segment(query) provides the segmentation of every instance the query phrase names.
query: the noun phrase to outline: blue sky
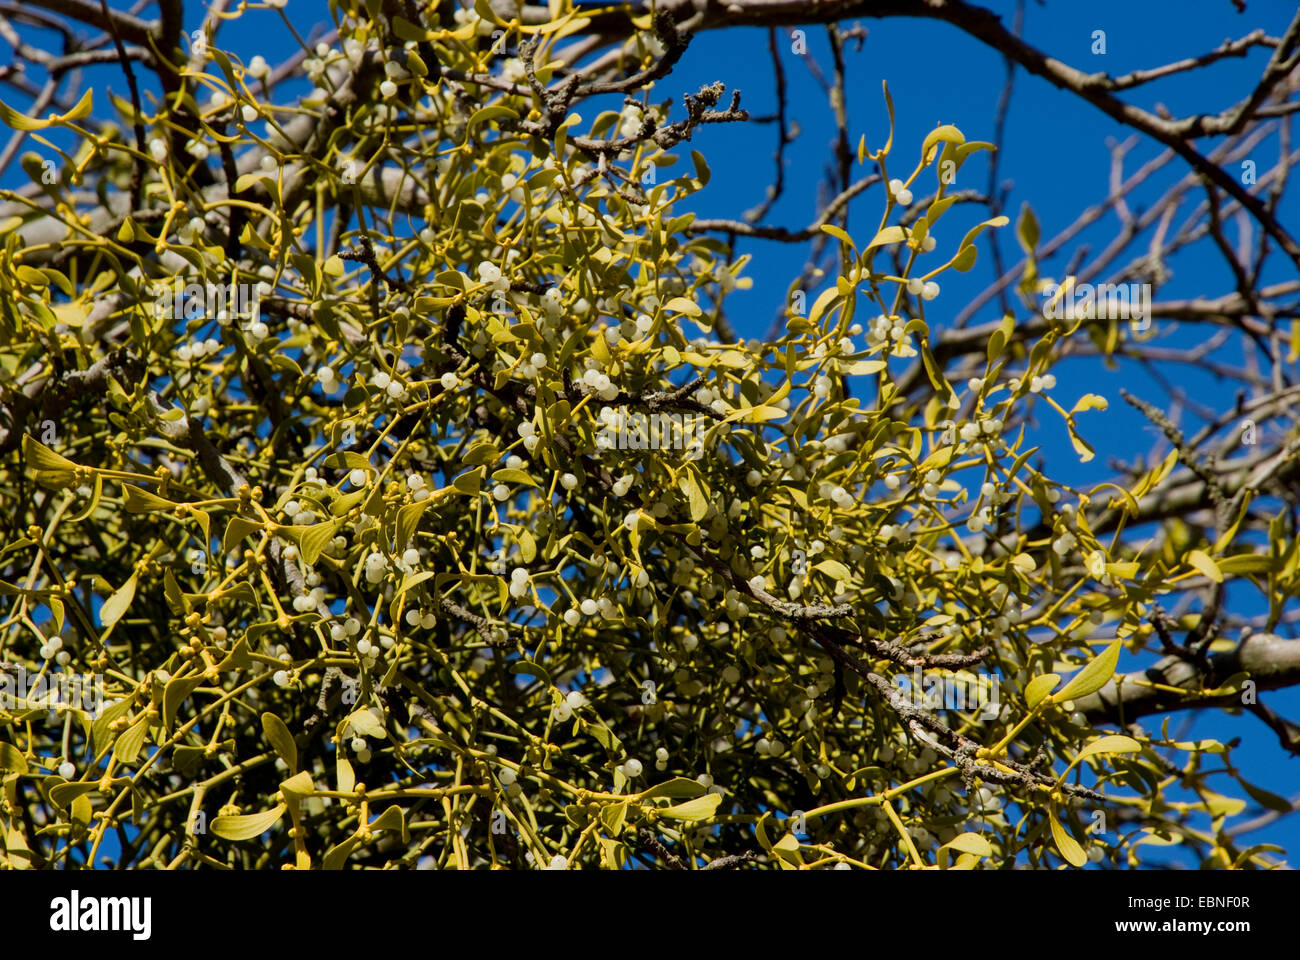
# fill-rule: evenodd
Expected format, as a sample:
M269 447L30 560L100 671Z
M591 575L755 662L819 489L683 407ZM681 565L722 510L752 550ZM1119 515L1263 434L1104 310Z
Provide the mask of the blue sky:
M887 78L898 116L890 175L909 173L925 134L938 123L956 124L972 141L993 139L995 107L1006 77L1001 56L953 27L924 19L862 20L868 32L860 53L854 40L846 48L850 144L865 134L869 150L881 146L889 130L880 81ZM1119 74L1205 52L1258 27L1280 36L1294 6L1277 0L1253 0L1243 15L1227 0L1156 4L1095 0L1085 3L1026 4L1024 33L1029 42L1079 69ZM1005 211L1013 221L1023 202L1032 205L1046 240L1071 223L1085 207L1105 198L1109 173L1108 138L1124 139L1128 132L1087 103L1019 70L1000 156L1000 180L1012 183ZM1093 359L1068 360L1058 371L1057 400L1068 409L1083 392L1101 393L1111 408L1081 417L1081 432L1097 446L1097 459L1080 465L1058 416L1046 409L1033 435L1053 476L1085 486L1110 476L1109 457L1130 461L1151 449L1157 432L1118 397L1121 385L1161 407L1166 397L1139 367L1124 363L1109 371ZM786 191L764 219L767 224L801 229L815 217L818 183L833 158L834 125L825 93L812 77L811 65L830 77L834 68L823 27L808 26L806 58L794 55L784 39L782 55L789 86L789 117L801 130L786 150ZM703 217L735 217L761 202L772 179L776 125L751 123L707 127L676 151L689 169L689 148L701 150L712 167L712 184L685 204ZM652 100L674 99L679 117L681 96L717 79L742 92L742 104L754 117L774 112L776 103L766 30L738 29L703 34L694 41L679 65L653 92ZM1269 52L1256 47L1244 58L1230 58L1204 70L1155 82L1122 95L1147 110L1161 102L1175 114L1221 111L1249 93ZM755 257L744 274L755 279L752 288L729 296L727 314L741 337L763 336L806 257L807 246L743 239L736 249ZM1297 760L1282 753L1273 734L1253 717L1203 717L1178 737L1244 738L1233 759L1254 783L1288 797L1297 791ZM1161 300L1220 295L1232 290L1232 277L1206 242L1172 260L1173 276L1159 294ZM223 30L216 42L247 60L259 53L273 63L297 46L274 11L253 11ZM941 326L991 280L988 245L981 242L977 267L967 275L944 274L942 296L926 308L932 325ZM1160 372L1214 409L1229 405L1230 388L1202 370L1174 366ZM1039 269L1058 276L1078 243L1099 250L1113 238L1117 221L1106 216ZM956 206L939 226L939 245L954 245L968 226L988 216L984 207ZM873 230L882 202L878 187L853 201L849 230L856 239ZM325 3L291 0L286 12L304 38L327 20ZM1187 168L1177 160L1147 183L1130 201L1135 210L1158 195ZM1284 822L1251 834L1251 840L1300 847L1300 827ZM964 167L955 188L986 188L988 155L976 154ZM104 86L123 96L127 87L120 71L108 66L90 73L98 97ZM1126 175L1162 151L1158 144L1143 139L1127 154ZM1300 690L1265 696L1282 714L1300 718ZM1002 251L1009 266L1021 256L1011 226L1001 230ZM1272 165L1278 149L1274 135L1256 149L1260 172ZM1293 192L1278 217L1296 231L1300 206ZM1187 346L1206 334L1204 326L1169 337L1169 345ZM1239 589L1233 596L1234 609L1255 612L1259 604ZM1277 254L1264 283L1291 278ZM1005 0L986 4L1011 22L1016 4ZM972 324L1000 318L995 302L973 316ZM202 8L188 3L186 31L199 26ZM2 182L10 187L26 177L15 163ZM1106 54L1092 54L1096 30L1105 31ZM1227 362L1241 359L1236 345L1219 352ZM1220 792L1242 795L1236 784L1221 782ZM1175 717L1171 733L1189 718ZM870 171L855 164L854 177ZM1203 153L1215 142L1200 141Z

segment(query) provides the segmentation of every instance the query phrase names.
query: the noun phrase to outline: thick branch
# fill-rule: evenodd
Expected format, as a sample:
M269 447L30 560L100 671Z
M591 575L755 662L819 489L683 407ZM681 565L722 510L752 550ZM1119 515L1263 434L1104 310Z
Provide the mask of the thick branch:
M1098 692L1075 701L1075 707L1092 722L1126 723L1147 715L1194 708L1244 706L1241 692L1206 697L1199 692L1209 677L1193 663L1177 656L1168 656L1143 672L1117 676ZM1221 682L1236 673L1247 672L1259 692L1300 684L1300 640L1285 639L1271 634L1252 634L1233 650L1210 654L1207 658L1216 681ZM1162 689L1151 684L1179 689Z

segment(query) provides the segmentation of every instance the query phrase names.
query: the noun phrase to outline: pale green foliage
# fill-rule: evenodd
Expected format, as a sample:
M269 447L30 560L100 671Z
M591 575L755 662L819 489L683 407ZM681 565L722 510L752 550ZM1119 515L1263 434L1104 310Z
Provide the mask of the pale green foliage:
M1152 804L1173 769L1152 748L1174 748L1216 826L1243 807L1196 782L1201 755L1225 747L1097 735L1074 703L1109 680L1121 647L1144 647L1152 598L1214 563L1226 546L1191 542L1146 555L1116 555L1089 527L1087 507L1142 495L1173 463L1158 465L1132 491L1074 491L1037 472L1018 425L1031 394L1056 407L1085 458L1076 418L1105 400L1057 405L1043 379L1078 321L1024 344L1010 318L989 343L982 383L949 383L927 327L945 302L923 286L974 264L977 227L956 247L924 242L951 202L940 197L906 229L890 196L871 237L827 227L845 245L841 277L828 278L776 343L728 342L712 334L726 293L747 283L718 242L691 234L682 201L709 181L703 156L684 163L644 138L616 160L634 180L622 192L565 139L636 132L637 114L570 115L553 140L519 127L540 106L524 85L471 110L429 79L416 42L430 41L444 68L475 74L485 66L471 23L455 32L395 25L409 49L365 46L377 27L362 14L342 36L360 50L334 114L318 98L270 110L237 62L214 50L201 84L239 102L146 107L143 122L160 155L132 153L129 126L85 139L78 172L118 199L111 230L74 230L58 249L26 243L23 230L49 212L5 224L0 323L7 378L37 362L82 371L111 356L101 388L73 394L45 445L37 422L1 479L14 535L5 545L3 657L38 670L46 637L61 633L69 670L103 674L114 705L98 722L76 709L52 725L41 711L0 711L3 861L14 867L98 856L109 824L130 824L126 865L413 865L427 855L443 866L626 865L645 828L690 865L754 850L763 865L1056 865L1093 855L1126 865L1159 836L1199 836L1211 864L1241 853L1186 824L1198 808ZM985 649L983 662L926 666L926 676L995 677L995 715L901 707L884 692L910 659ZM176 275L195 283L264 283L260 320L176 323L155 300ZM603 448L601 409L625 405L700 418L700 451ZM212 193L178 143L204 144L218 184L221 134L274 160L237 178L238 208ZM985 147L944 126L927 140L908 185ZM343 216L341 248L372 244L377 266L321 253ZM536 77L546 80L559 29L541 40ZM137 215L124 216L135 162L144 172ZM39 805L47 830L27 833L18 807ZM873 265L877 253L903 251L903 274ZM386 60L398 63L396 97L380 95ZM1086 836L1092 810L1107 810L1106 839ZM793 838L783 818L804 810L807 836ZM305 147L287 128L305 118L314 131ZM56 772L63 755L75 758L74 787ZM654 106L661 128L681 108ZM634 188L649 163L660 181ZM186 829L202 810L208 832Z

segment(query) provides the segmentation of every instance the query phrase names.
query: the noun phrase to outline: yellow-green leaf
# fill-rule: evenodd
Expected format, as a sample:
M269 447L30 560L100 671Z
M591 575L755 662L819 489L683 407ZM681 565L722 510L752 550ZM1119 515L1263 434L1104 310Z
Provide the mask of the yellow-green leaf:
M1093 410L1104 410L1108 409L1108 402L1106 398L1096 394L1088 393L1081 397L1076 403L1070 412L1071 414Z
M328 850L322 861L322 869L327 870L341 870L351 852L360 842L355 836L351 836Z
M296 744L292 735L284 721L274 714L269 712L264 712L261 716L261 722L264 734L276 752L284 761L291 772L297 770L297 751Z
M1087 857L1082 847L1065 829L1058 820L1055 810L1050 810L1049 814L1051 831L1055 845L1062 857L1074 867L1082 867L1087 861Z
M1060 680L1060 676L1054 672L1033 678L1026 687L1025 694L1027 705L1032 708L1045 699L1049 693Z
M482 464L493 463L500 459L501 451L490 441L480 441L471 445L462 458L462 463L466 466L473 466Z
M850 236L842 229L832 224L823 224L820 229L824 232L835 237L855 250L857 249Z
M1223 581L1223 575L1219 567L1214 560L1201 550L1192 550L1187 557L1188 563L1208 578L1219 584Z
M374 708L363 708L354 712L348 717L348 721L355 732L363 736L381 739L385 738L386 734L381 720Z
M1239 798L1228 797L1209 791L1204 791L1202 797L1204 803L1211 816L1216 818L1224 816L1236 816L1246 808L1246 801Z
M174 677L166 684L163 697L163 717L164 729L171 730L180 706L204 680L202 675L183 677Z
M694 318L702 315L702 310L697 304L690 300L683 297L674 297L665 304L665 309L685 314Z
M941 125L933 130L926 136L922 146L922 164L927 164L933 159L931 151L939 142L948 142L960 145L965 143L965 137L957 127L950 125Z
M1070 766L1072 767L1088 757L1101 754L1107 754L1137 752L1141 750L1141 744L1132 738L1122 735L1106 735L1086 745L1075 757Z
M254 532L262 529L262 523L237 516L232 516L229 520L223 538L222 545L223 553L231 553L245 537Z
M310 795L315 792L315 785L309 772L305 770L298 773L292 777L281 782L280 789L286 796L295 797L302 797Z
M887 364L883 361L875 360L860 360L844 365L843 372L849 375L869 375L877 373L886 368Z
M833 559L827 559L817 563L814 567L814 569L824 573L837 581L848 581L851 576L849 569L842 563Z
M1025 202L1022 206L1016 227L1016 234L1022 248L1028 254L1032 256L1038 245L1040 234L1039 224L1035 215L1029 205Z
M24 756L16 747L6 742L0 741L0 770L11 771L24 774L28 772L28 765Z
M71 821L83 827L88 825L92 815L92 808L89 800L85 795L75 797L72 803L70 813Z
M688 500L691 521L698 523L705 515L709 508L709 503L697 479L693 468L688 467L678 476L678 485Z
M0 101L0 120L15 130L25 131L40 130L54 124L79 120L89 114L93 106L93 90L88 87L79 102L66 114L60 115L49 113L47 120L36 120L17 111Z
M729 421L736 420L743 422L764 422L787 417L787 411L777 406L766 405L754 406L756 407L743 408L734 412L725 419Z
M537 483L533 477L524 470L512 468L503 468L493 473L493 480L497 483L506 483L519 484L536 487Z
M940 849L953 849L980 857L992 857L993 849L984 837L976 833L967 832L959 835Z
M57 785L50 790L50 798L57 806L65 808L79 797L98 790L98 782L79 782L68 782Z
M138 573L133 572L126 582L119 587L102 605L100 611L101 621L105 627L111 627L124 615L133 600L137 584Z
M868 244L866 249L870 249L884 245L901 242L906 239L906 232L902 227L895 225L890 225L879 231Z
M1273 568L1273 558L1264 554L1247 553L1226 557L1215 562L1221 573L1230 574L1255 573L1264 573Z
M139 754L144 744L148 731L148 721L146 717L142 716L118 737L113 749L113 756L122 763L132 763Z
M369 828L373 831L380 830L386 830L397 831L401 836L402 842L406 844L408 836L404 812L402 808L396 805L388 806L374 821L369 824Z
M60 119L64 121L74 121L79 120L89 115L93 107L93 88L88 87L78 103L68 112L62 115Z
M35 470L43 475L43 479L52 485L70 483L73 478L73 472L77 464L58 454L29 435L24 435L22 444L24 457Z
M1020 553L1011 559L1010 564L1017 569L1026 574L1031 573L1036 569L1036 564L1032 556L1027 553Z
M325 547L332 541L336 530L336 524L331 521L310 526L298 539L300 554L303 563L312 565L316 563Z
M480 490L485 471L481 468L460 475L454 478L453 487L457 492L471 496L476 495Z
M396 526L396 546L399 551L404 551L410 542L418 527L421 516L432 500L426 499L421 501L404 506L398 512Z
M1059 691L1052 697L1057 703L1085 696L1100 689L1109 681L1115 670L1122 642L1115 640L1100 655L1081 670Z
M517 536L521 557L525 563L531 563L535 559L537 552L536 542L534 537L528 530L524 529Z
M836 288L831 287L821 293L814 302L809 312L808 321L811 325L816 325L824 312L834 300L840 296L839 292Z
M707 819L713 816L722 798L720 794L710 793L703 796L660 810L660 817L670 819L693 821Z
M142 513L172 509L178 504L159 496L133 483L126 483L123 487L125 509L129 513Z
M339 757L336 760L336 790L341 793L351 793L356 783L354 770L347 758Z
M697 781L682 777L677 777L652 786L640 795L640 799L645 800L659 797L680 798L695 798L701 796L707 792L705 787Z
M218 836L231 841L249 840L258 837L276 825L287 808L285 804L281 803L266 811L256 814L228 816L219 816L211 823L211 831Z

